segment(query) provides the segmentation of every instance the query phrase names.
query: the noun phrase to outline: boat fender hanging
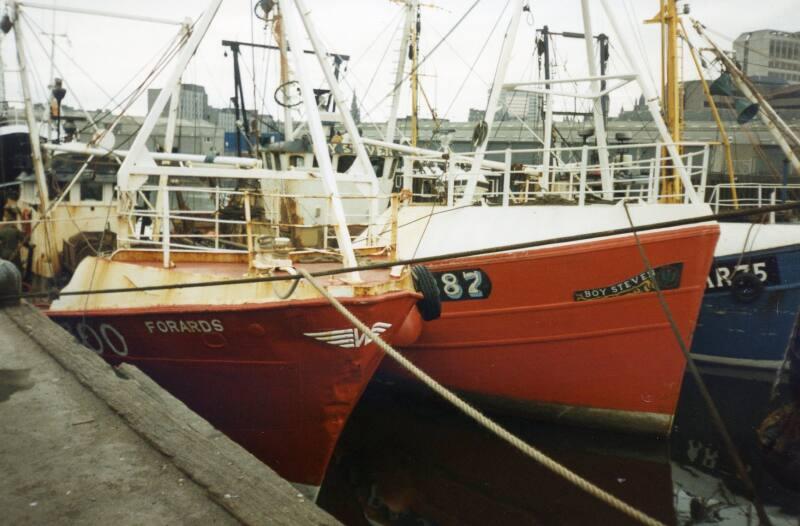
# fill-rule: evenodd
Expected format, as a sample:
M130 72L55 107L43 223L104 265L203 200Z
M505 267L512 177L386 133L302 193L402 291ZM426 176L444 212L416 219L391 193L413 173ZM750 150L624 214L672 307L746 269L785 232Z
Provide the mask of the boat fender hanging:
M417 303L417 307L424 321L431 321L437 319L441 316L441 301L437 281L431 272L427 267L420 265L412 266L411 271L415 289L424 296Z
M8 34L13 27L14 24L8 14L5 14L0 21L0 29L4 34Z
M6 296L5 299L0 300L0 307L17 305L19 301L18 297L21 293L22 287L22 280L20 272L16 266L12 262L0 259L0 297Z
M477 124L473 132L472 143L473 147L477 148L484 143L488 134L488 125L486 121L482 121Z
M750 272L741 272L735 274L731 280L731 292L735 299L742 303L751 303L757 300L761 295L764 289L764 285L758 276Z

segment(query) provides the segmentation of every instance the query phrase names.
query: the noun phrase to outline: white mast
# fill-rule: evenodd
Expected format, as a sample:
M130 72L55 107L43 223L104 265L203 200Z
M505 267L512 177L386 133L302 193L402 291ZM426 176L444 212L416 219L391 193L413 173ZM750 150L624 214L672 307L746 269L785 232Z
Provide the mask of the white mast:
M685 192L691 203L702 203L695 190L677 147L674 142L664 121L661 111L658 94L654 86L650 82L646 75L646 70L639 61L634 50L638 48L629 42L615 16L615 12L609 5L608 0L600 0L608 18L613 28L621 48L626 57L627 61L637 75L647 106L661 139L666 147L674 168L677 172L683 184Z
M168 118L165 132L164 147L165 153L171 154L174 146L175 132L180 104L181 88L180 79L174 87L170 99L170 105L168 113ZM188 36L191 30L191 21L187 19L182 26L181 34L184 38Z
M53 275L57 272L56 262L53 256L48 224L50 206L47 180L44 171L41 146L39 138L39 128L33 110L23 35L20 30L21 22L19 7L14 0L9 0L8 7L13 23L20 79L23 93L25 114L30 139L31 155L39 197L41 218L43 223L45 245L44 256Z
M156 165L146 147L146 143L152 132L168 101L174 93L175 86L179 84L184 71L196 51L218 10L222 0L212 0L196 24L192 34L178 56L174 69L145 119L127 155L118 172L118 186L123 191L134 190L146 181L146 177L139 178L132 184L130 179L131 173L137 163L142 162L151 165Z
M356 124L347 106L347 102L330 64L327 59L328 53L314 26L309 17L310 12L306 6L304 0L294 0L303 23L332 94L346 130L355 148L358 161L371 186L370 214L367 234L370 241L374 240L374 225L378 212L378 203L377 199L380 189L378 180Z
M601 182L604 200L613 200L613 181L609 168L609 161L606 132L601 100L601 84L599 80L592 80L590 88L595 95L593 102L593 116L596 142L599 156L601 175ZM595 58L594 35L592 25L589 0L581 0L584 28L584 36L589 75L593 77L598 77L598 70Z
M5 70L2 53L2 43L5 35L0 31L0 117L4 116L7 106L6 100L5 79Z
M280 19L280 27L278 33L281 62L281 81L283 86L282 93L284 101L283 109L284 111L284 137L285 141L290 141L294 140L295 134L292 111L292 108L288 105L289 99L289 88L287 84L291 77L290 66L288 62L289 48L287 41L285 30L285 19L281 12Z
M412 30L412 26L415 22L415 14L417 11L418 0L406 0L405 5L406 11L406 15L400 42L400 47L393 89L394 89L391 109L385 133L384 140L390 143L394 142L397 118L400 101L403 91L405 68L408 52L408 48Z
M24 48L24 40L20 30L21 22L19 8L15 0L9 0L8 8L13 20L16 47L19 71L23 93L25 114L30 138L32 159L42 212L46 222L49 203L48 187L44 171L38 125L35 116L31 99L31 93L28 75L26 56Z
M494 78L484 119L486 124L486 135L476 151L461 203L468 203L472 202L477 184L481 166L488 145L494 119L507 71L523 11L524 0L512 0L511 5L511 19L504 40L499 63Z
M357 264L342 203L339 194L332 164L319 112L311 83L302 64L303 54L300 36L293 14L290 10L291 0L278 0L279 5L282 13L284 33L288 42L294 64L294 70L300 85L308 122L308 128L311 135L315 155L317 159L324 186L331 199L332 209L336 222L336 232L338 244L346 267L355 267ZM358 272L354 272L350 274L351 281L361 281Z

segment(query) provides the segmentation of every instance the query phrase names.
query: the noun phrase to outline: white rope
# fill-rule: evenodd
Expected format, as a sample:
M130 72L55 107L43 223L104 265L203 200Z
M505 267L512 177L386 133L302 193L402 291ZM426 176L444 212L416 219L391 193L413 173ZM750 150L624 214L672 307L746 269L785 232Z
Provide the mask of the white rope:
M551 471L583 490L637 521L649 525L662 525L664 524L640 511L582 477L522 440L483 414L477 409L440 384L397 351L350 312L303 268L297 271L341 314L360 331L366 335L388 355L414 376L477 423Z

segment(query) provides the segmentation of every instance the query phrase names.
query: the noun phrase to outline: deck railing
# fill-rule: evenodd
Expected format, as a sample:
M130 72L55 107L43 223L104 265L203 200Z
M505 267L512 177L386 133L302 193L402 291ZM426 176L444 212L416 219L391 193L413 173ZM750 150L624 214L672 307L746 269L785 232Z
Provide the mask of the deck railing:
M717 184L712 187L708 200L715 213L736 208L743 208L762 207L797 199L800 195L800 184L758 183L742 183L737 185L727 184ZM775 214L771 213L769 217L771 223L775 222ZM736 197L734 198L734 187L736 191Z
M312 185L307 192L301 191L296 183L292 185L293 193L286 192L279 173L260 170L239 170L237 179L222 177L210 179L207 173L183 169L177 177L150 176L146 184L120 199L118 241L120 247L163 251L164 265L169 265L171 250L228 253L247 253L252 267L260 246L280 243L283 252L294 250L319 250L334 255L337 250L332 232L335 224L331 196L323 191L319 180L310 177L307 182ZM379 228L378 223L370 224L369 202L376 200L390 203L397 200L388 195L368 196L357 194L339 194L344 207L351 238L355 238L368 228ZM394 246L375 247L392 255ZM347 202L358 203L349 208Z
M599 201L610 202L632 199L650 203L663 202L688 202L689 198L685 191L670 194L663 191L663 181L677 177L670 158L666 156L664 144L657 143L608 145L609 161L607 168L610 187L603 188L603 167L598 160L599 147L593 146L550 148L551 163L543 163L544 149L509 149L486 152L487 159L502 156L502 169L480 170L479 175L485 180L483 198L488 204L504 206L520 205L550 199L578 205ZM436 201L449 205L456 203L463 194L463 187L470 176L471 154L458 153L455 159L442 159L442 155L418 156L406 160L404 188L411 190L415 201L420 202ZM708 177L709 143L679 143L682 149L681 160L698 195L705 195ZM537 164L524 164L520 159L538 160Z

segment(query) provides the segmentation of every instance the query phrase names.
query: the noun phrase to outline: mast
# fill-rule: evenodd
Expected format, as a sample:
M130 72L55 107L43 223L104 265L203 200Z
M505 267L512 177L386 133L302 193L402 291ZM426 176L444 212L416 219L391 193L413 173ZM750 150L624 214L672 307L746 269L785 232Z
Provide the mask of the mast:
M13 18L13 25L21 85L23 93L25 114L31 146L31 152L37 187L43 215L46 223L49 204L48 186L45 176L38 128L31 99L31 92L28 75L28 70L23 38L20 28L21 24L19 7L16 0L9 0L8 8Z
M416 4L418 0L407 0L405 4L406 15L401 38L397 66L395 75L393 96L391 110L387 124L384 140L389 143L394 142L397 118L401 96L402 96L406 61L408 53L409 43L414 23L414 14L416 11Z
M662 114L657 91L651 84L645 73L646 69L633 51L636 47L629 43L616 16L616 11L610 7L608 0L600 0L607 17L613 28L621 48L628 62L634 69L643 92L647 107L655 124L661 140L665 145L673 166L684 185L686 194L690 203L698 203L702 202L699 198L693 186L676 144L675 144Z
M604 199L613 200L613 180L609 168L609 160L605 122L603 110L600 81L594 79L591 83L591 88L595 95L593 102L593 113L596 141L600 163L601 177L601 182ZM584 37L589 73L591 77L598 77L598 68L595 58L594 38L589 0L581 0L584 29Z
M6 96L5 83L5 68L2 55L2 43L5 35L0 31L0 118L4 116L7 108Z
M280 9L274 18L274 30L280 50L280 72L283 100L285 105L282 105L284 112L284 137L286 141L290 141L294 140L294 126L293 122L292 109L286 104L289 99L289 89L288 84L290 80L290 73L288 59L289 48L284 30L284 17L283 13Z
M173 70L146 117L129 150L129 156L125 158L118 172L118 184L121 191L127 191L134 190L146 181L146 177L139 177L132 185L131 180L132 171L140 160L151 166L155 164L146 147L146 143L152 132L168 101L172 96L175 86L179 84L184 71L206 33L218 10L222 0L212 0L197 22L191 35L178 56Z
M416 20L412 25L410 54L411 56L411 101L412 105L411 126L411 146L415 148L418 144L419 129L418 128L419 104L418 52L421 22L418 0L411 0L412 10L415 12Z
M465 189L461 199L461 203L471 203L477 185L479 174L488 144L504 81L510 61L523 11L524 0L512 0L511 5L511 19L504 40L500 58L491 89L484 122L486 133L475 154Z
M661 61L662 95L665 123L669 131L671 142L675 144L678 155L682 154L682 149L679 143L682 141L682 128L683 102L681 94L681 63L679 49L679 31L680 19L678 13L677 0L659 0L659 14L645 23L660 23L662 40L661 45L662 54ZM660 194L665 196L664 202L679 202L682 189L682 184L673 167L673 174L669 177L664 177L661 182Z
M304 0L294 0L307 33L324 75L332 93L334 101L351 141L355 148L357 159L370 184L371 196L369 223L367 229L368 240L373 241L375 236L374 227L375 220L378 214L377 199L380 189L376 174L354 119L348 109L345 98L338 81L338 72L333 70L327 59L328 53L312 22L309 18L309 11L305 4Z
M720 115L709 86L705 78L701 65L700 59L697 52L688 37L682 21L681 23L681 35L688 47L689 53L695 66L705 96L720 133L720 138L724 148L726 165L731 189L732 197L735 209L739 209L739 204L737 192L734 167L732 153L732 147L730 137Z
M664 88L665 92L667 124L679 155L682 154L682 130L683 100L681 86L681 58L679 54L679 42L678 38L679 20L677 5L677 0L662 0L665 4L664 14L666 29L666 69L665 74L667 81ZM673 178L665 179L663 185L667 192L663 195L673 195L672 201L678 201L682 188L680 179L673 174Z
M167 154L173 153L176 126L179 112L181 92L181 84L179 80L174 87L170 101L170 106L168 112L168 118L165 133L164 149ZM182 26L182 38L188 38L191 30L191 20L187 19Z
M311 135L314 152L317 159L324 186L331 200L332 209L336 222L336 232L339 249L342 253L344 266L354 268L357 264L341 199L338 190L329 150L316 101L311 83L302 64L303 52L300 43L300 33L295 25L290 8L290 0L277 0L282 13L284 28L294 63L294 69L299 83L308 121L308 130ZM350 281L360 282L359 272L353 272L349 274Z
M25 115L29 134L32 161L39 198L41 219L43 224L45 248L44 253L51 271L54 276L57 270L52 248L48 222L50 208L48 186L44 170L41 146L39 138L39 131L32 104L26 56L23 36L20 30L21 23L19 6L15 0L9 0L7 6L13 22L19 72L23 94Z
M552 85L546 82L545 87L546 93L543 100L543 108L544 114L542 173L540 185L543 190L549 190L550 168L552 161L551 149L553 145L553 97L550 91ZM549 28L546 24L542 32L542 37L544 60L544 70L545 80L551 80L551 53L550 46L551 38Z

